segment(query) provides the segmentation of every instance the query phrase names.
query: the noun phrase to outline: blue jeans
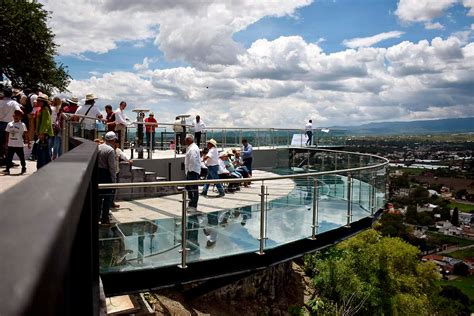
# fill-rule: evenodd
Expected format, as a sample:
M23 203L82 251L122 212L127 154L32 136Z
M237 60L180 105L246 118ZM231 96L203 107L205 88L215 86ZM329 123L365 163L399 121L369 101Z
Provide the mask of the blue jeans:
M248 172L248 173L251 177L252 173L252 164L253 158L251 157L249 158L247 158L243 159L244 166L247 168Z
M312 145L312 139L313 135L312 131L307 131L306 134L308 138L308 139L306 142L307 147L308 145Z
M61 138L62 137L58 134L59 135L54 136L53 147L53 157L56 158L62 155Z
M213 179L219 179L218 172L219 166L217 165L213 166L208 166L208 174L206 179L210 180ZM220 194L225 194L224 189L221 183L217 183L216 186ZM209 188L209 184L206 183L203 188L202 194L207 194L208 188Z
M152 149L153 151L155 148L155 132L146 132L146 141L147 147ZM151 143L150 145L150 141L151 139Z
M188 195L190 200L188 206L191 207L197 207L199 196L198 189L198 185L189 185L185 187L188 192ZM198 180L200 176L201 175L197 173L192 171L189 171L186 176L186 180Z

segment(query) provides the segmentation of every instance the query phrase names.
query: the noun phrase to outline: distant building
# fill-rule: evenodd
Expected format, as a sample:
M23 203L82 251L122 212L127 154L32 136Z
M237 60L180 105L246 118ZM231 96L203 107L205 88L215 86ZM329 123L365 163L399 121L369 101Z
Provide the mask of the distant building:
M417 213L426 212L431 212L439 206L437 205L436 205L428 203L429 204L421 205L417 205Z
M436 222L436 229L437 227L439 233L441 233L445 235L459 236L463 234L462 228L454 226L451 222L447 221L438 221L440 222Z
M469 274L474 274L474 265L469 261L464 261L446 256L444 256L433 254L435 255L427 255L423 256L421 260L424 262L433 262L439 267L441 274L452 274L456 265L466 265L468 268Z
M470 226L471 224L474 220L474 214L469 213L465 213L461 212L460 214L459 212L459 223L466 226Z

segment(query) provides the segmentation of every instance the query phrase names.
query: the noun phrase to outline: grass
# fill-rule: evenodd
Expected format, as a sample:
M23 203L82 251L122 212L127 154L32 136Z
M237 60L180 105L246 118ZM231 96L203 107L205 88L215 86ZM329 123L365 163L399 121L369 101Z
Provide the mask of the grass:
M429 231L425 233L429 236L429 240L434 243L438 245L447 244L453 245L457 245L461 247L469 245L474 244L474 241L453 236L444 235L437 233Z
M449 205L450 209L454 209L456 206L460 212L470 213L474 213L474 205L470 204L466 204L455 201L451 201Z
M444 280L437 281L438 285L451 285L456 287L459 289L469 297L472 302L474 299L474 275L470 276L462 277L450 281Z
M462 260L470 258L474 258L474 248L469 248L467 249L463 249L454 251L447 254L447 256Z

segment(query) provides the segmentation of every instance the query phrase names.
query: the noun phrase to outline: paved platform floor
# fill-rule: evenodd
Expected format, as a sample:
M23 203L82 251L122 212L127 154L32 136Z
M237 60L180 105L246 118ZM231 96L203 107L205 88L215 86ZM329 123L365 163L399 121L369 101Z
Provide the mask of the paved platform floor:
M10 169L10 175L5 175L0 172L0 194L7 190L11 187L20 182L30 175L36 172L36 161L32 161L26 160L26 164L27 172L21 176L21 166L15 167ZM20 164L20 160L14 160L15 163ZM0 169L2 171L6 169L3 165Z
M135 222L146 220L154 220L181 216L181 207L182 194L176 194L168 196L151 198L145 198L129 201L117 201L120 207L112 210L113 216L116 222L121 223ZM241 190L234 193L228 193L225 197L217 198L217 192L212 192L212 186L209 188L208 197L199 196L198 209L200 212L207 213L258 204L260 203L261 182L253 182L249 187L241 187ZM264 182L268 189L268 202L287 195L294 189L295 183L288 178ZM254 177L274 176L276 174L266 171L254 170ZM203 187L200 187L200 193Z

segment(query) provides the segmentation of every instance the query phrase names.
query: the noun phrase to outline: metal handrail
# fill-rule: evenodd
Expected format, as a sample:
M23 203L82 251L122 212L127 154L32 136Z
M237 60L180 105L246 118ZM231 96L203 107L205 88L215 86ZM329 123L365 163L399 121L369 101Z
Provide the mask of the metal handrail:
M315 151L326 151L330 152L351 154L359 156L367 156L383 160L383 162L378 164L362 167L316 172L304 173L289 175L268 176L264 177L258 177L235 179L203 180L164 181L152 182L123 183L99 184L99 189L120 189L127 188L148 187L171 186L180 186L193 185L227 183L239 183L251 181L253 182L264 181L268 181L282 179L292 179L304 177L311 177L351 172L371 170L378 170L389 164L389 160L380 156L369 154L356 153L344 151L329 150L313 149L309 149Z
M232 127L210 126L206 126L205 130L251 130L249 131L257 130L261 130L276 131L274 130L283 131L306 131L306 128L289 128L267 127L240 127L238 126ZM137 125L146 125L157 124L163 126L174 126L176 123L166 123L162 122L152 123L148 123L136 121L130 121L126 126ZM62 113L66 118L70 118L74 117L90 119L97 120L104 120L93 116L88 116L79 114L69 113ZM193 125L185 124L180 124L181 126L193 128ZM330 131L346 131L343 129L337 129L331 128ZM311 130L316 131L321 130L326 128L314 128Z

